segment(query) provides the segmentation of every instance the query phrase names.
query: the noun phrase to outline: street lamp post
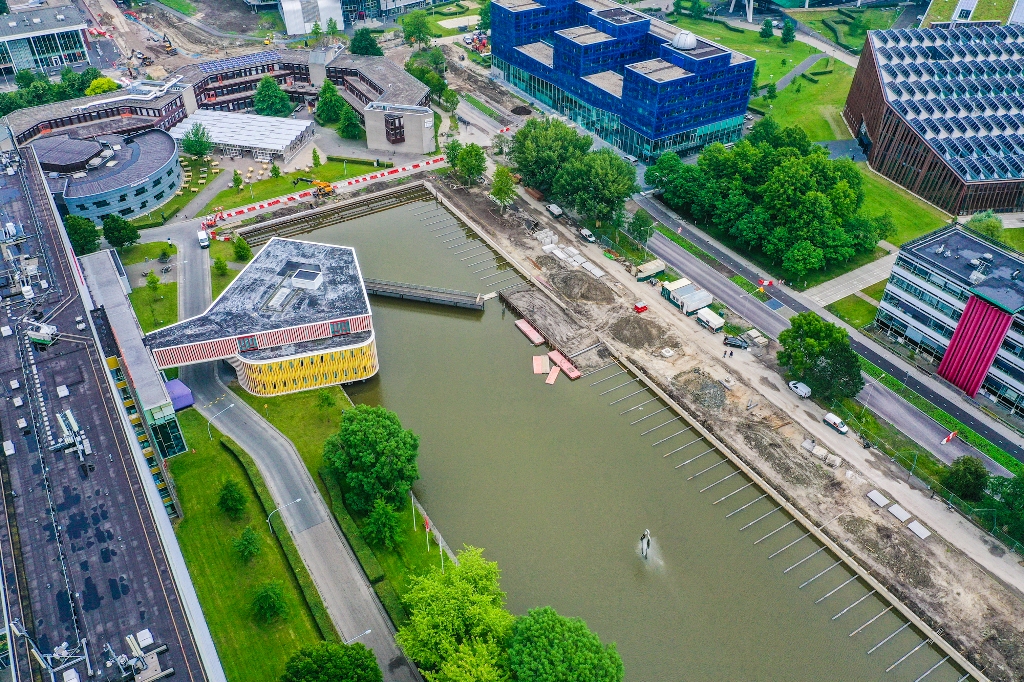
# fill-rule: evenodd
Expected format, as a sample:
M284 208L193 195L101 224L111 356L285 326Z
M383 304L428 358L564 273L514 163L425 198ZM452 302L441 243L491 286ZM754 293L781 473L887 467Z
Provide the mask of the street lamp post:
M296 498L295 500L275 509L268 515L267 520L268 525L272 534L275 534L271 523L271 518L273 514L279 512L280 510L292 505L301 501L301 498Z
M234 407L234 403L230 404L230 405L214 415L213 417L208 420L208 431L209 439L212 440L212 430L211 428L212 420L217 418L221 414Z
M348 640L344 641L345 646L346 645L350 644L356 640L372 632L372 630L368 629L362 633Z

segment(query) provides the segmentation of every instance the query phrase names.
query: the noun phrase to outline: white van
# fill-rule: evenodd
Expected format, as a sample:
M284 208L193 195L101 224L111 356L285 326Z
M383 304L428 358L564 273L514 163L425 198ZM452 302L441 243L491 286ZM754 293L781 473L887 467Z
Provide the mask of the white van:
M848 426L836 415L832 413L828 413L823 417L823 422L841 434L847 434L849 430Z
M210 242L208 233L204 230L198 230L197 235L198 241L201 249L209 248Z
M638 158L634 156L626 154L622 154L621 158L628 163L634 166L638 166Z
M789 388L801 398L809 398L812 393L811 389L805 383L794 381L790 381L788 384Z
M557 219L561 218L564 214L563 210L555 204L549 204L545 207L553 217Z

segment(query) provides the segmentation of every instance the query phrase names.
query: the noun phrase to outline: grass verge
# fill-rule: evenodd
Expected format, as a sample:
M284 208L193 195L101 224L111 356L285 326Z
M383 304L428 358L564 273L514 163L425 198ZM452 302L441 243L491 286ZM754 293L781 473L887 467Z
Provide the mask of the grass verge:
M177 252L177 247L164 241L156 242L139 243L125 248L119 251L119 256L123 265L129 265L144 262L147 258L150 260L155 260L159 258L162 252L166 251L170 255L175 255Z
M852 326L858 329L872 323L877 312L877 306L871 304L858 296L853 294L827 305L826 308Z
M289 656L299 647L314 643L320 636L281 546L263 521L265 513L241 463L220 445L221 434L214 429L214 441L203 435L205 420L193 408L178 413L178 419L187 442L194 451L168 460L183 510L183 517L174 528L227 678L233 682L261 682L279 677ZM251 593L262 583L271 580L281 581L288 610L287 619L268 627L260 626L250 615ZM216 502L222 481L228 478L236 479L248 493L245 518L235 523L217 510ZM260 536L262 552L248 564L241 562L232 546L232 540L239 535L247 524Z
M862 290L863 293L872 298L880 302L882 298L884 290L888 280L883 280Z
M898 232L888 241L898 246L910 240L934 230L949 222L950 216L918 198L900 186L872 171L863 162L858 164L862 171L865 199L860 211L862 215L874 216L887 211L893 216Z
M659 224L654 228L660 233L698 258L708 264L713 266L719 262L715 257L699 248L699 247L680 235Z
M800 77L779 92L775 100L769 102L763 97L750 101L754 106L768 112L783 126L798 125L806 131L810 139L817 142L853 138L841 114L853 80L854 68L840 62L834 62L833 73L816 77L820 81L815 84ZM819 61L813 70L824 65L824 61Z
M770 297L767 293L760 291L758 286L750 282L740 275L736 274L729 279L736 284L742 289L758 300L762 302L768 301Z
M1017 476L1024 475L1024 465L1004 450L1000 448L902 383L861 356L860 360L863 371L896 393L950 431L958 431L958 437L987 455Z
M488 116L496 120L500 120L499 114L494 110L482 102L473 95L464 93L462 96L467 102Z
M239 191L232 186L220 192L211 200L203 210L204 214L213 212L217 208L228 209L284 195L294 191L309 189L308 183L301 182L297 185L292 184L302 177L309 177L326 182L334 182L350 177L358 176L373 172L375 168L372 163L365 163L328 161L319 167L308 171L302 170L255 182Z
M188 16L191 16L196 13L197 9L192 3L187 0L158 0L158 4L162 4L170 8Z
M161 283L155 294L146 287L142 286L135 289L128 295L143 332L146 333L170 324L177 322L178 316L177 283Z

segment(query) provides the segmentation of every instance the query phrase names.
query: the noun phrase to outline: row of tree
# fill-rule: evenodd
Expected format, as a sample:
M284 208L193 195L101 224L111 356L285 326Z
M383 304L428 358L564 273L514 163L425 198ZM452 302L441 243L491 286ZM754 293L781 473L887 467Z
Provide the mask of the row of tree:
M446 59L441 49L436 47L428 51L420 53L416 58L408 60L405 65L406 71L429 87L432 96L445 111L453 111L458 106L459 100L457 93L449 88L447 82L442 75L446 67ZM427 65L423 65L422 61L426 61Z
M100 245L100 234L94 222L90 219L74 215L68 215L63 218L64 225L73 249L77 256L83 256L96 251ZM111 247L122 249L138 242L141 237L137 227L119 215L109 214L102 219L103 229L102 235Z
M52 83L47 76L28 70L21 70L16 73L15 79L18 89L11 92L0 93L0 117L19 109L55 102L64 101L90 95L100 94L118 89L121 85L102 74L98 69L91 67L78 74L70 66L62 69L60 82Z
M445 145L444 150L451 170L459 175L470 185L484 174L486 166L486 156L482 147L474 143L463 145L458 139L453 139Z
M591 151L592 139L557 119L550 118L545 120L531 119L513 137L508 157L525 185L535 189L600 226L621 224L624 218L623 210L626 199L640 189L636 182L636 169L608 148Z
M646 182L663 190L663 201L674 209L733 238L740 247L766 257L795 279L874 249L879 241L895 234L895 223L888 212L872 217L861 214L864 196L862 173L850 159L829 160L828 150L812 143L800 127L781 128L770 116L756 123L750 135L729 149L718 142L705 148L696 165L684 164L675 153L664 153L645 175Z

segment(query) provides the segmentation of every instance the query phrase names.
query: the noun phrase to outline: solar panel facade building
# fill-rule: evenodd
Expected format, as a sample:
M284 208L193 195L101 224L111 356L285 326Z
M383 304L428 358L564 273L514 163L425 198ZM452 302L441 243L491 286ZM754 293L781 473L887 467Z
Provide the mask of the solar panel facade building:
M666 150L692 151L716 141L729 142L739 139L755 66L754 59L607 0L495 0L492 7L493 67L506 81L627 153L650 163Z
M866 149L870 167L951 214L969 214L980 210L1017 211L1024 209L1024 27L960 23L923 29L901 29L869 32L843 114L847 123Z

